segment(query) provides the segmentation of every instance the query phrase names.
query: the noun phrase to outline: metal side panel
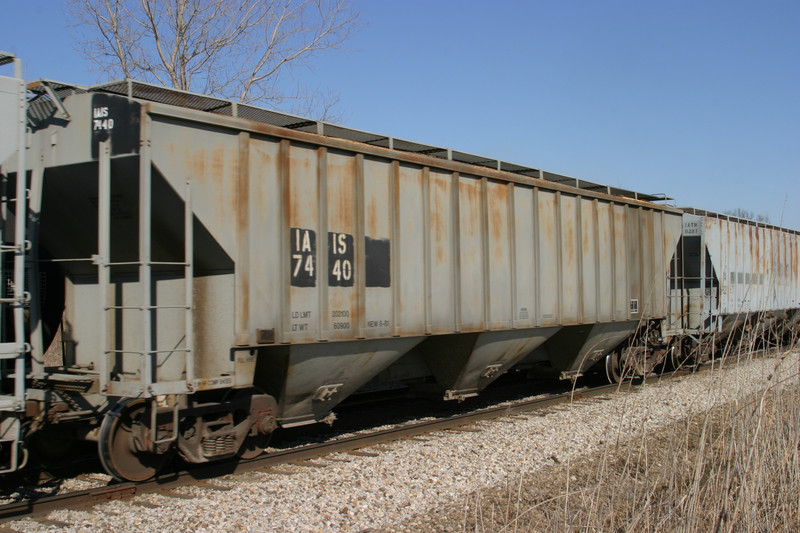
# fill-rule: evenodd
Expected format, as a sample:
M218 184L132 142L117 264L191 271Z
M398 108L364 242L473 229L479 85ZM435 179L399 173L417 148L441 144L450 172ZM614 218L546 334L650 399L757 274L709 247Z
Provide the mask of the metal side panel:
M363 220L359 213L363 213L363 159L359 156L331 152L327 156L327 178L324 186L326 190L327 231L320 234L322 247L320 251L321 259L327 259L327 271L321 271L320 283L327 291L327 304L319 313L324 314L330 325L325 337L334 340L344 340L363 337L362 320L364 313L362 298L365 278L364 263L360 260L364 247L364 235ZM303 194L292 195L292 206L303 201Z
M252 345L257 343L257 331L270 332L274 339L279 335L283 302L281 288L283 284L281 262L284 256L281 252L283 244L281 236L282 219L281 204L281 184L279 179L280 145L279 140L260 137L250 137L248 141L249 177L247 203L249 225L246 242L249 276L247 285L239 288L248 295L239 294L237 299L247 298L249 312L246 322L242 317L236 321L237 341ZM315 335L321 334L318 330Z
M424 169L399 164L397 171L395 189L395 212L397 219L395 254L394 258L396 277L392 282L397 284L396 298L397 302L395 333L399 335L417 335L425 332L427 321L426 312L427 308L426 295L426 264L425 247L427 228L426 217L424 213Z
M538 247L537 251L538 263L535 270L538 283L537 318L539 326L553 326L561 323L560 304L560 286L561 282L560 253L560 226L558 205L559 201L557 194L549 191L539 190L535 196L538 219Z
M654 222L653 218L654 214L653 210L639 208L639 222L640 226L639 239L639 253L641 257L640 264L640 296L639 309L642 318L648 318L653 316L653 302L655 294L655 284L654 273L656 270L655 263L656 259L655 254L656 248L654 234Z
M751 235L753 227L749 225L744 224L740 225L740 232L739 236L741 260L742 282L742 311L746 313L751 313L757 311L759 306L753 295L753 275L751 257L751 244L752 240Z
M536 264L536 237L537 229L535 217L536 212L533 204L534 190L530 188L520 187L514 187L514 203L514 233L515 243L513 247L515 261L514 268L514 276L516 288L513 308L516 327L521 329L534 327L536 318L537 283L540 273L534 268Z
M559 254L561 259L559 267L560 275L560 315L562 324L573 324L582 322L580 306L580 290L579 267L581 252L578 240L579 222L578 197L560 194L558 208L560 212L558 219L560 226Z
M482 224L481 182L473 177L461 176L458 183L459 229L458 237L459 247L459 254L457 258L459 264L460 282L458 289L460 296L458 312L460 318L459 331L479 331L484 329L484 303L485 299Z
M761 267L762 274L759 278L762 293L759 301L767 308L775 307L777 302L775 300L776 294L773 275L773 259L774 233L772 229L768 228L763 228L760 233L762 242L761 249L762 258Z
M630 305L629 274L629 259L635 259L636 255L631 258L628 247L627 221L628 215L626 205L613 204L612 223L612 238L614 274L613 281L614 292L613 296L614 308L613 320L624 320L629 318Z
M722 313L726 313L735 308L735 293L736 275L734 267L731 263L733 241L731 231L731 222L719 220L716 224L707 222L707 230L709 234L709 240L707 247L711 258L712 264L720 276L720 309Z
M800 308L800 234L794 233L789 236L792 244L792 256L790 261L791 267L791 294L792 299L789 306L794 309Z
M779 276L780 282L780 289L779 294L781 295L779 305L776 309L784 309L788 307L789 272L788 255L788 235L782 231L780 233L780 272Z
M580 278L581 317L583 322L594 322L599 320L599 267L598 261L599 253L599 225L597 207L597 202L591 199L581 199L580 204L580 247L581 251Z
M784 268L785 262L784 251L784 240L783 236L779 230L773 230L772 241L772 246L774 250L772 269L772 285L775 290L773 308L778 309L782 308L785 297L784 290Z
M363 297L358 306L364 310L360 318L362 335L367 338L387 337L391 335L395 324L394 318L394 287L392 264L394 259L392 249L394 243L393 232L394 213L393 208L393 165L386 161L365 158L363 166L363 224L364 228L363 263L359 268L363 273ZM328 307L328 318L332 320L335 309Z
M640 319L643 303L643 286L642 282L643 266L643 258L648 252L642 248L642 235L644 228L642 222L643 216L641 208L626 205L625 210L626 227L624 240L628 295L629 300L626 304L626 311L629 319Z
M320 325L320 304L317 292L320 286L328 281L325 272L319 269L319 257L331 246L326 235L321 235L318 229L320 221L318 198L320 184L318 178L319 154L310 146L284 144L280 162L283 167L283 196L267 202L264 208L271 208L279 198L283 209L283 218L280 230L284 238L288 237L288 245L282 250L285 255L284 264L278 266L288 270L288 276L284 276L282 285L286 288L286 279L291 280L283 295L277 286L274 291L274 297L284 297L282 341L296 343L313 342L317 337ZM342 312L352 312L352 299L342 292L331 291L328 296ZM349 248L352 254L352 220L339 222L337 229L344 235L350 235L339 248L338 239L336 245L338 249ZM343 321L342 325L347 325L346 334L352 334L352 323ZM352 286L353 277L352 262L347 275ZM342 255L346 254L348 250L343 250Z
M455 215L456 211L453 199L456 193L457 184L452 175L439 172L430 172L428 180L429 186L429 237L430 247L428 276L430 280L430 296L427 300L428 304L428 327L431 334L454 332L456 328L455 306L456 290L455 282L457 265L454 244L458 227Z
M511 306L512 298L511 247L509 213L511 204L508 184L486 181L484 190L485 206L485 228L486 250L484 258L486 269L485 275L487 279L486 284L488 290L486 306L487 311L486 330L505 329L512 327L512 315Z
M597 295L598 312L597 321L602 322L608 322L613 320L615 315L615 272L614 263L615 259L613 235L613 213L612 204L598 201L596 206L597 220L596 228L597 234Z

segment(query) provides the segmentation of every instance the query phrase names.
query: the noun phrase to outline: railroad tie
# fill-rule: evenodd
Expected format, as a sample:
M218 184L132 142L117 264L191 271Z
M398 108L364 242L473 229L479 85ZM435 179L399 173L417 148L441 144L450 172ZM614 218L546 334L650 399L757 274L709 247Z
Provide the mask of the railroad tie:
M347 452L348 454L356 456L365 457L377 457L381 454L378 453L365 451L356 450L352 450Z
M297 466L306 467L319 468L323 468L329 465L324 463L316 462L309 460L300 460L296 461L289 462L290 465Z
M162 508L164 506L163 505L155 503L144 501L132 501L134 502L129 502L133 505L134 505L145 508L152 509Z
M39 519L34 519L34 521L41 524L45 526L50 526L62 528L70 527L74 525L72 523L55 520L43 518L37 518Z
M195 486L204 489L208 489L223 492L232 490L233 487L219 484L207 481L203 481L195 484Z

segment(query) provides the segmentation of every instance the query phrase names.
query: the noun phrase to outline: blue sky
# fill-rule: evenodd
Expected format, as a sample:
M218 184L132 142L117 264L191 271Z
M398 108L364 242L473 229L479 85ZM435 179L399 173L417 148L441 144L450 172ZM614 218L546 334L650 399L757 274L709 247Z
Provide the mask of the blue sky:
M318 58L313 71L296 73L302 84L336 92L340 98L337 110L346 126L470 152L641 192L669 194L681 205L717 211L738 208L769 216L772 223L800 229L800 1L471 1L357 0L365 27L347 44L347 49ZM74 50L59 0L0 0L4 15L0 24L0 49L16 53L24 60L26 79L44 77L73 83L92 83L99 80Z

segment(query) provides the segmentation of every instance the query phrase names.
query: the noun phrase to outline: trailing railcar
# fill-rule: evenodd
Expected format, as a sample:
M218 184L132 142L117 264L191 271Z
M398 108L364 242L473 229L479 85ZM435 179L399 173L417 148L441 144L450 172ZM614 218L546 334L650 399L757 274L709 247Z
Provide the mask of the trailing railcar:
M741 347L752 348L795 341L800 331L800 280L797 269L800 245L800 232L730 216L712 213L692 208L683 208L681 235L671 256L668 272L666 306L657 313L661 318L642 325L633 335L605 357L605 372L610 381L620 381L624 376L644 375L665 361L672 367L698 364Z
M329 420L334 406L369 383L425 381L435 393L454 401L476 394L512 367L546 368L562 378L576 377L601 360L616 374L627 361L640 361L641 371L665 357L687 330L707 336L712 329L697 330L681 309L705 292L708 276L694 288L685 211L655 203L659 198L451 150L348 129L213 98L126 80L86 88L42 80L26 85L17 77L0 79L0 121L16 134L3 140L0 163L7 192L3 209L4 271L10 291L4 302L0 410L1 471L15 471L25 463L28 448L51 448L64 437L95 441L105 470L120 480L151 478L174 452L193 463L260 454L274 429ZM796 289L797 234L770 229L793 242L793 252L780 256L782 273L793 265ZM713 315L722 332L728 307ZM717 254L710 237L704 245Z
M670 277L669 318L665 326L666 335L682 339L681 357L696 362L705 360L739 340L742 333L748 333L749 340L778 339L796 334L800 304L800 281L798 274L800 234L795 231L718 214L687 208L683 217L683 232L674 256Z

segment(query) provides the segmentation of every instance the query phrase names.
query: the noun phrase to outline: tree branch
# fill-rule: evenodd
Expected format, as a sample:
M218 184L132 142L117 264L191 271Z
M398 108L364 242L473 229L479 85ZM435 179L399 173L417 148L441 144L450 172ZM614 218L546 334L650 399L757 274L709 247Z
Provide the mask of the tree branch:
M244 102L279 104L284 101L320 98L319 93L301 93L287 84L294 69L309 66L312 58L325 51L338 48L357 29L358 15L349 5L349 0L69 0L74 30L80 34L79 51L106 74L122 73L126 77L137 77L182 89L207 93Z

